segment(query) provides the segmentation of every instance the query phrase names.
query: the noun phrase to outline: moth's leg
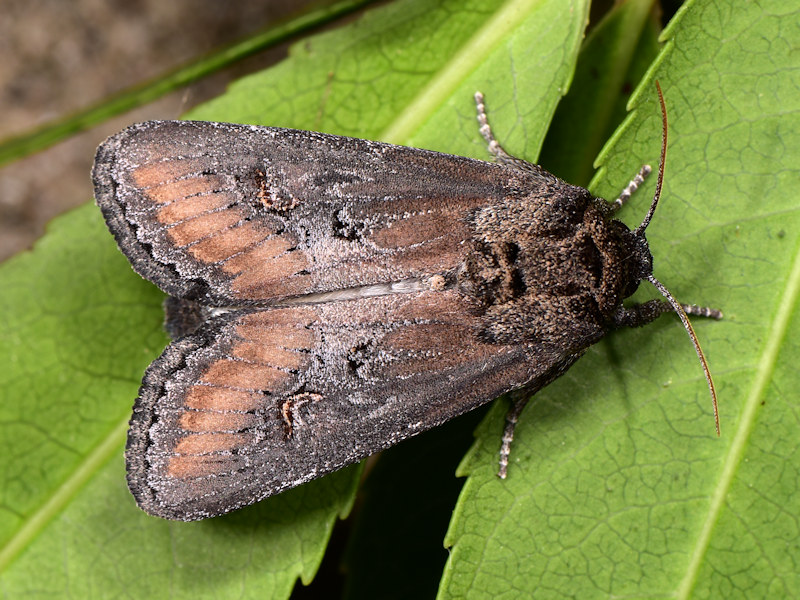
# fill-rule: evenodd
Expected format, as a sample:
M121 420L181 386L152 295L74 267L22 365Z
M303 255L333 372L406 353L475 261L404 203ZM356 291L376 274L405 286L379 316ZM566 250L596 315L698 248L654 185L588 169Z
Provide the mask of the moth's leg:
M497 162L504 163L517 160L506 152L494 137L493 133L489 124L484 102L484 97L482 93L477 91L474 96L477 112L477 117L480 127L479 131L488 144L488 151L494 157Z
M544 374L531 382L525 387L511 393L512 405L507 414L501 445L498 476L502 479L506 479L509 461L511 444L513 440L516 425L523 410L533 394L559 377L584 353L578 352L563 359ZM638 327L648 324L664 313L674 312L670 303L662 300L651 300L646 302L628 307L620 307L611 319L616 327ZM719 319L723 317L722 312L716 309L687 304L679 304L687 314L691 315Z
M506 479L510 453L510 449L514 436L515 427L523 410L533 395L541 389L565 373L574 362L583 354L585 350L568 356L551 367L548 371L531 381L527 386L508 393L513 403L506 415L506 422L501 445L498 476L502 479Z
M494 157L495 161L501 164L524 170L538 172L542 171L541 167L525 160L514 157L506 152L495 138L488 122L483 94L478 91L474 96L477 112L477 117L480 127L480 133L487 143L489 153Z
M612 212L616 212L630 199L632 195L644 181L651 172L652 170L650 165L643 165L637 174L629 183L624 190L620 193L618 197L612 204Z
M519 390L511 394L512 404L506 415L506 421L503 434L500 452L498 476L502 479L506 479L511 445L513 440L515 428L520 415L530 399L530 395L525 391Z
M646 302L628 307L621 307L615 314L613 318L614 325L617 327L637 327L645 325L651 322L661 315L668 312L674 312L671 305L668 302L660 300L651 300ZM700 316L719 320L723 316L721 311L707 307L703 307L695 305L681 304L681 306L688 315Z

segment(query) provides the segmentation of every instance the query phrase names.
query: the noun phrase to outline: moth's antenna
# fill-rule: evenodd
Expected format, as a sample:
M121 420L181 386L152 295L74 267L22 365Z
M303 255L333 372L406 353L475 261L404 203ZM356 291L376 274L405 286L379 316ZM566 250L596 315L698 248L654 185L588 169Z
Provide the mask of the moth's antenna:
M666 107L662 91L658 79L655 82L659 98L662 115L662 143L657 182L653 200L647 214L642 222L634 232L637 235L642 235L649 224L651 220L661 195L665 164L667 145L667 116Z
M679 317L693 344L702 366L711 396L717 436L720 436L720 426L717 397L715 388L708 364L692 326L683 307L653 275L649 274L646 278L651 282L672 307ZM662 143L657 182L653 200L648 212L640 225L635 231L635 235L643 237L645 231L651 220L661 195L666 159L668 122L665 102L659 82L656 79L655 84L657 89L662 115ZM715 317L722 314L715 311Z
M715 423L717 435L720 436L720 424L716 391L706 359L703 353L696 335L685 311L681 305L674 298L666 288L652 275L648 275L647 278L670 304L681 320L694 346L702 366L708 385L712 400Z

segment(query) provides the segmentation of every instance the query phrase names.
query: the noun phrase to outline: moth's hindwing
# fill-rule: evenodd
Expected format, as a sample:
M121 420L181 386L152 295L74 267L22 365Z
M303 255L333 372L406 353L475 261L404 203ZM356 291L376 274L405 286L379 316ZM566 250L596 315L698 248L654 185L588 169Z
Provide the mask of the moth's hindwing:
M133 417L126 454L130 489L146 512L171 519L194 520L228 512L345 466L471 409L511 389L544 377L553 365L534 362L522 346L488 343L478 338L476 318L459 293L429 291L319 304L232 312L207 321L197 332L172 343L147 371Z

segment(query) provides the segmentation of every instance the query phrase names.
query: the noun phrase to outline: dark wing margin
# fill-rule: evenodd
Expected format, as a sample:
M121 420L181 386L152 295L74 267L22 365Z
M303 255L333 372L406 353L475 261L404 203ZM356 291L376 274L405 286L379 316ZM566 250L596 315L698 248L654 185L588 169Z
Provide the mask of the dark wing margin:
M119 246L137 271L171 295L215 305L262 305L275 299L421 277L454 270L463 256L463 242L471 238L469 219L476 209L526 186L508 180L527 176L493 163L391 145L297 130L189 121L154 121L134 125L105 141L98 149L93 174L96 199Z
M492 344L479 340L476 318L461 296L453 290L393 295L331 303L236 311L211 319L195 333L172 343L147 371L132 418L126 454L129 486L140 506L150 514L170 519L196 520L229 512L343 467L543 376L552 365L533 363L524 346Z

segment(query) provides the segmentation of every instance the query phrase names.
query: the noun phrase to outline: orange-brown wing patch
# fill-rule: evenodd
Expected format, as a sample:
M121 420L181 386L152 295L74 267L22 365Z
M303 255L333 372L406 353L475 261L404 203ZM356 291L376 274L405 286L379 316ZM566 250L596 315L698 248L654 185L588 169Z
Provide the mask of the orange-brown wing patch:
M224 261L221 268L226 272L232 274L237 274L247 270L252 269L254 265L258 265L266 262L279 256L296 245L297 242L295 238L289 234L282 234L267 239L250 249Z
M418 210L411 213L401 213L402 207L392 207L397 213L397 218L387 222L386 225L371 232L368 239L381 247L399 249L407 248L414 245L427 243L448 235L456 235L463 236L468 235L465 219L468 210L474 203L461 203L457 207L439 206L425 210Z
M184 430L188 432L236 432L257 426L260 420L253 414L244 414L236 412L204 411L188 410L182 413L178 421L179 426Z
M204 455L179 455L171 457L166 469L168 476L178 479L193 479L235 472L244 469L247 465L245 458L240 456L208 454Z
M224 193L209 193L209 194L187 197L172 201L160 207L156 212L158 221L165 225L169 225L213 211L220 209L232 204L236 201L230 194Z
M387 334L383 340L383 345L394 354L402 356L403 360L391 365L389 375L410 374L434 370L442 370L464 366L489 359L497 350L497 345L476 341L469 325L454 323L419 323L400 328Z
M146 189L164 185L169 182L174 181L189 174L202 172L206 164L201 157L187 158L183 159L171 157L165 160L162 155L154 160L149 161L131 170L131 175L134 182L139 188Z
M251 341L238 343L232 350L231 355L236 358L239 358L256 363L270 365L274 365L284 369L295 370L306 367L309 361L307 354L284 348L274 344L267 345L262 343Z
M202 194L209 194L226 186L222 176L209 174L199 174L175 181L166 182L143 188L143 192L149 199L158 204L170 203Z
M197 384L192 386L187 390L184 403L187 408L216 412L223 411L253 411L264 407L264 395L259 392L254 392L225 388L202 384Z
M319 340L319 331L309 326L319 319L315 307L297 307L276 309L244 315L236 324L236 334L239 338L264 345L269 345L274 347L307 351L316 346Z
M299 250L292 250L272 259L268 259L259 263L251 264L232 280L232 290L238 297L249 298L266 298L297 294L307 291L311 278L307 275L296 276L310 265L306 252Z
M240 449L253 443L253 434L239 433L225 433L215 432L213 433L196 433L190 434L180 439L174 448L174 452L178 454L206 454L218 452L228 452Z
M229 359L220 359L210 365L203 374L200 381L218 386L257 390L269 389L288 379L287 373L275 368L264 365Z
M236 208L230 208L221 212L207 213L200 216L183 221L169 228L168 233L169 237L176 246L183 247L207 237L218 234L242 221L245 215L243 210Z
M286 438L286 401L297 387L297 373L308 366L310 345L318 341L317 334L305 326L313 320L313 315L302 307L255 312L232 318L232 323L221 330L210 354L216 356L207 360L197 371L196 381L184 388L185 392L176 398L178 405L171 409L160 409L161 426L170 442L164 460L164 472L167 476L187 480L201 480L210 476L234 473L246 465L241 458L256 452L256 440L266 437L280 440Z
M259 223L245 222L229 229L213 234L209 237L188 248L189 253L195 258L205 263L215 263L221 261L241 252L256 244L261 242L271 235L272 231Z

